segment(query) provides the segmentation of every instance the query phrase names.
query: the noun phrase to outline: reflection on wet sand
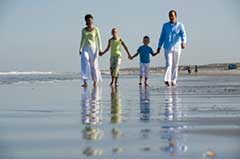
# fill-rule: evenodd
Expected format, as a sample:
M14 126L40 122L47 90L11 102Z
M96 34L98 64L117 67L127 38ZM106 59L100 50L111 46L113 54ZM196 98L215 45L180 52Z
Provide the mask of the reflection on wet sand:
M91 94L87 88L83 90L82 95L81 105L82 111L82 122L85 126L82 131L83 133L83 139L88 140L101 140L103 136L103 132L102 130L98 128L99 123L101 123L102 119L102 111L100 99L101 99L101 89L98 87L92 89ZM103 151L103 150L98 148L94 148L90 146L88 146L83 150L83 154L87 156L97 156L102 155Z
M100 123L102 119L101 105L100 101L101 91L99 87L97 87L92 89L91 94L87 88L83 90L82 95L81 105L82 109L82 123L88 125L94 125Z
M112 87L111 94L111 123L121 123L122 121L122 108L120 96L118 90L118 88L116 87Z
M140 120L143 121L149 121L150 119L150 99L149 88L147 87L140 87L139 91L140 103Z
M180 133L182 129L187 127L177 122L182 120L183 117L182 104L181 100L178 95L177 88L175 87L168 87L170 88L165 88L164 109L164 123L162 127L163 131L162 139L167 141L168 145L161 147L161 150L170 153L170 155L175 156L179 153L182 152L186 152L187 150L187 146L183 143L183 138L181 133Z
M103 136L103 133L100 129L88 126L86 126L83 130L83 138L87 140L101 140Z
M140 102L139 100L140 114L140 119L142 122L146 122L150 120L150 98L149 87L144 87L140 86L139 89L139 96ZM143 139L148 139L150 135L151 129L147 128L144 128L140 130L140 134ZM142 151L146 151L149 149L147 148L142 148Z
M120 124L122 121L122 107L120 95L117 87L112 87L111 90L111 122L113 124ZM119 139L123 136L122 132L119 128L113 127L111 131L112 137L114 140ZM123 148L121 146L117 146L112 149L112 153L115 154L121 153L123 152Z
M102 155L103 151L100 149L93 148L91 147L87 147L87 148L83 150L83 154L87 156L87 157L94 156L98 156Z

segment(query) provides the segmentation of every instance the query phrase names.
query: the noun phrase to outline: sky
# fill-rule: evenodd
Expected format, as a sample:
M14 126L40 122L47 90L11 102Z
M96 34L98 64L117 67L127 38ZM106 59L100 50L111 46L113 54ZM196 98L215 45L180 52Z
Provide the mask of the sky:
M143 36L147 35L151 38L150 46L156 51L161 29L163 24L169 21L168 16L169 10L174 9L178 12L178 20L184 24L187 34L187 48L183 50L180 62L180 65L196 65L214 63L229 63L240 62L240 45L239 41L240 33L240 11L240 1L236 0L203 0L199 1L187 0L150 0L146 1L136 0L123 0L119 1L105 0L20 0L0 0L0 72L17 71L80 71L80 58L78 54L81 33L81 29L85 27L84 16L89 13L94 16L94 23L100 30L104 50L106 48L107 42L111 36L110 32L113 27L118 28L120 37L123 39L129 49L131 54L135 54L137 49L142 43ZM127 59L127 55L123 49L122 68L139 66L139 57L131 61ZM151 67L164 66L164 62L163 49L160 54L151 58ZM109 58L110 52L99 58L100 69L109 69Z

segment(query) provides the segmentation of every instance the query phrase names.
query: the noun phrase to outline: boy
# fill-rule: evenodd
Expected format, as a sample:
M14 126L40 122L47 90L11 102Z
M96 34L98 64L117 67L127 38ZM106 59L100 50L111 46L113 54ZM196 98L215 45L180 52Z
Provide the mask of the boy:
M140 54L140 80L139 85L142 85L142 78L145 77L145 81L144 82L145 86L148 86L147 81L149 73L150 56L150 54L153 56L157 55L159 53L153 53L153 51L151 47L147 45L150 43L150 38L148 36L144 36L143 39L143 44L145 45L140 46L138 49L136 54L132 56L132 58L130 59L132 59Z

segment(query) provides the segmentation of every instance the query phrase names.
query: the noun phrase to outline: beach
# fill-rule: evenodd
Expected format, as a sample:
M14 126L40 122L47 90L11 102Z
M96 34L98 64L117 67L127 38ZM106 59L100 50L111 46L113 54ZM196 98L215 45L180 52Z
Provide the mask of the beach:
M180 65L178 69L179 74L183 75L202 76L228 76L226 75L233 76L239 76L240 74L240 69L229 69L228 68L229 63L220 63L218 64L214 64L196 65ZM122 74L138 74L139 70L138 66L134 68L122 68L121 71ZM153 74L163 75L165 70L165 67L151 67L150 72ZM106 74L110 74L108 70L102 70L102 72L106 72ZM240 67L240 63L234 63L237 67L238 68ZM189 73L187 68L191 69L190 70L190 73ZM197 67L197 71L196 69L195 67Z
M240 159L240 47L239 43L240 31L240 11L240 1L236 0L194 1L136 1L122 0L117 3L110 1L91 1L41 0L37 1L25 0L1 0L0 5L1 13L0 42L0 159Z
M148 158L181 159L198 159L207 158L230 159L239 159L240 153L240 76L229 74L196 75L180 74L177 86L173 87L165 87L162 74L151 74L148 87L138 87L138 74L120 75L118 88L109 87L110 75L103 75L103 82L96 88L92 88L91 84L85 89L81 87L82 82L79 73L38 73L21 74L16 73L0 75L0 94L1 98L0 109L0 159L24 159L29 158L33 159L72 158L94 158L99 159L122 158L129 159L133 158L144 159Z

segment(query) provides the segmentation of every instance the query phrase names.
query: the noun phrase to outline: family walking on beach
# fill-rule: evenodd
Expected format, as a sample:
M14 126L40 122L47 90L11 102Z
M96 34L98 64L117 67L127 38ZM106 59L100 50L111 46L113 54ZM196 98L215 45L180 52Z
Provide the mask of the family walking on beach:
M144 85L147 86L148 85L147 81L149 77L150 63L150 53L153 57L161 52L162 45L164 49L165 63L165 70L164 81L167 86L175 86L177 81L178 73L178 66L180 59L181 52L186 46L186 32L183 24L177 21L177 12L174 10L169 11L169 22L164 23L163 25L158 44L158 47L156 53L149 45L151 39L147 36L143 36L143 45L138 48L136 53L132 57L122 38L118 37L118 30L114 27L111 32L112 36L108 41L107 47L103 52L102 47L100 33L98 27L94 26L93 16L88 13L85 17L86 27L82 29L81 39L79 53L81 57L81 76L83 80L83 84L82 87L87 87L87 80L90 80L90 74L93 81L93 87L96 87L98 82L102 81L101 73L99 67L98 61L98 57L103 55L110 50L110 67L111 75L112 79L109 86L118 86L119 70L122 58L121 47L123 47L131 60L140 54L140 78L139 85L142 85L142 80L144 77Z

